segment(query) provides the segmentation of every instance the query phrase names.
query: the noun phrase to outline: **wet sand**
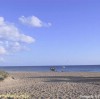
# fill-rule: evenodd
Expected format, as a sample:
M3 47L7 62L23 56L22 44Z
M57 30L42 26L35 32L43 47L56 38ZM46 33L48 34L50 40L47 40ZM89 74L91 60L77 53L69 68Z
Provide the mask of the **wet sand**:
M15 95L15 94L19 96L21 95L25 95L29 98L26 99L89 99L87 98L96 99L100 99L100 73L82 72L63 72L11 72L8 78L1 82L0 83L0 95L7 95L7 94L11 95ZM18 99L20 99L19 97Z

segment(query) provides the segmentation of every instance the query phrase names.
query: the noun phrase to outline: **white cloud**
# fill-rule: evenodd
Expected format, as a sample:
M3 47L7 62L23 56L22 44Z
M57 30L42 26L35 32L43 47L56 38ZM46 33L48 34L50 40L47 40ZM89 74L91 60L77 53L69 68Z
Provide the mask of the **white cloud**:
M4 18L2 17L0 17L0 25L4 25Z
M26 44L30 44L34 42L35 40L33 37L26 35L20 32L19 30L14 24L6 22L3 17L0 17L0 55L4 55L18 51L22 50L22 48L23 50Z
M23 16L22 15L19 19L21 23L34 27L47 27L51 26L51 23L46 23L40 20L38 17L34 16L27 17Z
M1 16L0 19L0 38L3 39L1 38L13 41L20 41L21 42L30 43L34 42L34 38L33 38L22 33L20 33L20 32L17 27L16 27L12 24L5 22Z
M0 55L7 54L7 53L6 49L2 46L0 46Z

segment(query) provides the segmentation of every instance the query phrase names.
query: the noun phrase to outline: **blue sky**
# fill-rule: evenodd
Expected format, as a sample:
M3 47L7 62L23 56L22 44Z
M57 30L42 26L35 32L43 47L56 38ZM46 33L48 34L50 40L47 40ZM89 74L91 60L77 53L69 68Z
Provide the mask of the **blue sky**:
M98 0L0 0L0 54L0 66L11 66L32 65L70 65L83 64L81 65L88 64L100 64L100 5L99 7L100 1Z

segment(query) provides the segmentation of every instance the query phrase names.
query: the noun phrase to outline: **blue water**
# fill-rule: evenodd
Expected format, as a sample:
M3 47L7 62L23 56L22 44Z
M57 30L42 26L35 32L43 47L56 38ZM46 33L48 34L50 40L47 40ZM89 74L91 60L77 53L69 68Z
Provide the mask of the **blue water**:
M100 72L100 65L72 65L68 66L54 66L57 72L62 72L60 71L69 72ZM11 66L1 67L0 65L0 70L3 70L9 72L14 72L15 70L15 72L19 71L23 71L24 72L25 71L30 72L34 71L33 72L35 71L36 72L47 72L51 70L49 69L53 66Z

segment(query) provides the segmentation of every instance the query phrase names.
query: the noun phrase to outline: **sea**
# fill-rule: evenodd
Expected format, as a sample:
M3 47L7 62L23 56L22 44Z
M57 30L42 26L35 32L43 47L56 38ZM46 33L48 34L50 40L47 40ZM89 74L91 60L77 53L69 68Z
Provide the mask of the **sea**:
M50 72L52 67L53 68L54 68L56 72L100 72L100 65L61 65L59 66L0 66L0 70L2 71L13 72L19 72L17 71L24 72Z

